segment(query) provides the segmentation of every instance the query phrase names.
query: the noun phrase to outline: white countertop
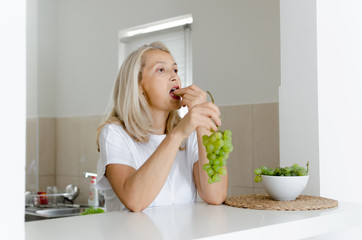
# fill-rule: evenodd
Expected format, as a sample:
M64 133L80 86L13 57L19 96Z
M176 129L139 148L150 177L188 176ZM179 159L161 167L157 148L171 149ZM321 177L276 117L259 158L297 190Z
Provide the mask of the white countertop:
M339 203L338 207L330 209L307 211L272 211L244 209L231 207L224 205L215 206L200 202L188 204L150 208L141 213L123 212L112 212L108 213L29 222L25 222L26 240L61 239L138 239L145 239L149 240L156 239L263 239L300 239L333 232L362 225L362 204L352 203Z

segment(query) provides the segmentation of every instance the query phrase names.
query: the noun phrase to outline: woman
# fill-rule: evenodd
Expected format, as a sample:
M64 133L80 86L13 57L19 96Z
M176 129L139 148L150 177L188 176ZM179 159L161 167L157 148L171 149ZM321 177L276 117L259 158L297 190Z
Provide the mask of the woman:
M202 144L202 135L210 135L210 129L216 131L221 124L219 117L220 112L217 106L207 101L206 94L203 90L194 85L181 89L181 82L177 72L177 65L169 51L161 42L154 42L149 45L145 45L136 50L127 57L122 65L115 83L113 93L113 106L104 123L99 126L97 140L100 153L97 169L97 189L104 191L107 211L116 211L126 208L137 213L150 206L169 205L196 201L197 195L196 190L204 201L210 204L221 204L227 196L227 176L222 176L222 181L208 185L208 176L202 167L207 161L205 149ZM182 120L177 111L181 106L187 106L189 110Z

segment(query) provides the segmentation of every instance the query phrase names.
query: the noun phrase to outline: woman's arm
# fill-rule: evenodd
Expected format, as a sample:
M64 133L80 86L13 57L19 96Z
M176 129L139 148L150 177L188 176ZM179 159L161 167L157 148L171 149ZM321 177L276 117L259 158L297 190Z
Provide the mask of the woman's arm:
M156 150L150 157L137 171L133 168L126 165L118 164L111 164L106 166L106 176L117 196L126 207L132 211L139 212L146 208L154 200L161 190L167 178L183 138L178 132L168 134Z
M210 135L209 127L200 126L196 128L197 132L198 145L199 159L194 165L193 173L195 181L196 186L198 190L200 197L206 202L212 204L221 204L225 200L227 196L228 180L227 175L221 177L221 182L218 182L210 184L208 182L208 177L207 173L203 169L203 165L208 162L205 148L202 143L202 135ZM201 104L208 104L212 107L209 110L213 120L219 127L221 124L220 119L219 121L220 112L216 105L211 103L207 103L206 98L206 92L194 85L181 89L176 89L175 94L181 95L183 99L181 104L189 107L192 111L194 107L197 107ZM213 128L214 131L218 131L216 130Z
M105 174L113 189L122 203L131 211L138 212L148 207L157 196L161 190L167 178L183 138L182 134L175 132L167 135L156 150L144 164L137 170L129 166L121 164L111 164L107 165Z
M206 202L210 204L216 204L214 205L220 204L224 202L227 196L228 182L228 178L227 174L221 177L221 182L215 182L211 184L208 183L208 176L207 172L203 170L203 165L208 163L206 150L202 143L202 135L210 135L210 131L204 128L198 128L197 131L198 150L199 154L199 159L194 165L193 173L198 192L201 198ZM226 168L226 166L223 167Z

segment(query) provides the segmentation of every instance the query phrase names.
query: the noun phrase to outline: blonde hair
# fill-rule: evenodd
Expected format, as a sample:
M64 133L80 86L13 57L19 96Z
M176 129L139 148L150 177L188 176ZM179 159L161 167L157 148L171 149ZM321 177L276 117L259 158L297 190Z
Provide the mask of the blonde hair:
M153 120L149 110L148 103L146 99L140 90L139 85L142 79L142 69L145 64L145 60L144 53L150 50L161 50L170 53L167 47L161 42L154 42L148 45L144 45L132 52L124 61L120 69L113 88L112 101L111 108L104 121L97 129L97 141L98 151L100 151L99 144L99 136L101 131L105 125L113 123L121 125L125 130L134 140L142 142L148 142L148 136L156 131L152 128ZM177 124L181 119L176 109L169 114L166 124L166 134L170 132Z

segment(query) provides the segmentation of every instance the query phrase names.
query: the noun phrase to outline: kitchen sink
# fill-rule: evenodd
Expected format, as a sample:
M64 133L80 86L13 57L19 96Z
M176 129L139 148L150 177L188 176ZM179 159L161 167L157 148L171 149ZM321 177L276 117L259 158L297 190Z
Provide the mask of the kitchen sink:
M64 208L62 209L53 209L39 210L34 212L37 214L46 217L58 217L73 216L78 215L85 210L82 208Z
M43 220L48 219L58 218L65 217L78 216L87 208L77 205L73 206L61 206L53 208L47 208L29 207L25 209L25 221Z

